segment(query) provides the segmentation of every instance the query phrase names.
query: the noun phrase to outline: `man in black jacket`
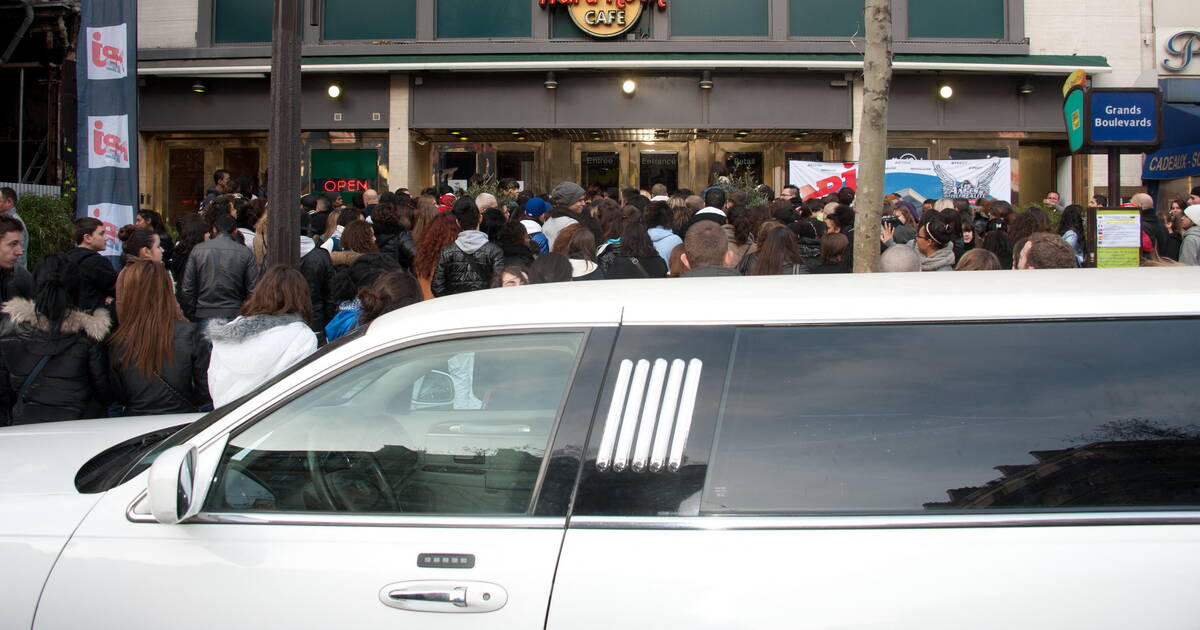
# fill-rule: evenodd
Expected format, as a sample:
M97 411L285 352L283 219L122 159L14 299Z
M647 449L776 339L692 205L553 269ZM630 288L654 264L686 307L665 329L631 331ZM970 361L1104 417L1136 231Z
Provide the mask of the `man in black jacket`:
M237 220L228 215L219 215L214 226L214 234L209 240L194 247L189 257L184 271L181 292L181 306L185 315L196 321L213 318L232 318L237 316L243 303L253 289L258 277L258 272L253 253L250 249L232 239L231 234L237 231Z
M17 264L24 252L22 245L23 226L18 220L4 216L0 216L0 303L6 302L11 299L17 297L32 298L33 290L33 282L31 274L23 267Z
M79 309L90 312L97 308L112 304L115 292L115 284L118 273L110 261L99 253L108 249L104 223L90 216L76 219L73 236L76 246L66 254L66 258L77 267L80 275L79 290Z
M462 229L456 241L444 247L440 252L431 284L431 292L437 297L489 288L493 278L498 277L504 266L504 256L501 248L488 240L487 235L478 230L481 216L473 201L465 198L457 202L452 211Z

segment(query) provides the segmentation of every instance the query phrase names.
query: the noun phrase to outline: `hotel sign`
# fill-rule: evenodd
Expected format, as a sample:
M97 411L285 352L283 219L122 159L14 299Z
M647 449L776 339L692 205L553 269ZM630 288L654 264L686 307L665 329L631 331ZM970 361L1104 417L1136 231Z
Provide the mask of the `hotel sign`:
M1158 39L1159 50L1166 55L1159 61L1162 69L1173 75L1195 76L1200 75L1200 30L1161 30Z
M612 38L625 33L635 25L643 12L645 5L654 4L663 10L667 7L668 0L538 0L538 4L543 7L558 5L565 5L574 23L585 32L598 38Z

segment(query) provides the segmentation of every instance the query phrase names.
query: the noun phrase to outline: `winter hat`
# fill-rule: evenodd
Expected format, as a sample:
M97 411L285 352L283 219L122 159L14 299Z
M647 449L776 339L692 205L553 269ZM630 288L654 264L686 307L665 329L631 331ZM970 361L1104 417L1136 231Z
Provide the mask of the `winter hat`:
M530 235L536 234L542 232L542 228L540 224L536 221L525 219L520 221Z
M585 195L584 189L574 182L567 181L559 184L552 190L550 197L551 203L555 206L563 207L572 205L582 199Z
M526 215L536 218L549 210L549 204L544 200L539 197L530 198L526 203L525 210Z
M1200 226L1200 204L1188 206L1184 211L1184 214L1196 225Z

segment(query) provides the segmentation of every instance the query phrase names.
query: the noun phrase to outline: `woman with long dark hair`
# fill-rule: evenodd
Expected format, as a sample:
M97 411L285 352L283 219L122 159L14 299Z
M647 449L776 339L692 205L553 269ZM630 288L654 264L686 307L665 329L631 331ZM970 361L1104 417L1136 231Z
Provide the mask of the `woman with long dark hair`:
M1084 228L1083 207L1077 204L1071 204L1064 209L1060 218L1059 233L1063 238L1073 249L1078 265L1082 267L1085 261L1085 254L1087 247L1087 241L1086 232Z
M0 310L7 316L0 327L0 412L0 424L19 424L103 417L112 397L107 357L103 342L111 326L110 314L103 306L87 313L79 308L79 270L61 254L44 257L37 269L33 299L15 298L6 302Z
M214 407L219 407L242 396L314 352L317 347L317 338L308 325L311 313L311 303L307 284L300 272L279 263L270 267L261 275L255 288L241 308L240 316L228 322L213 320L205 331L213 346L208 371L209 390Z
M393 258L404 269L411 271L417 248L411 229L412 211L407 206L381 202L376 208L372 216L378 250Z
M123 269L116 282L116 307L119 325L108 341L114 376L113 385L117 400L123 404L127 415L141 415L197 412L210 405L207 379L210 345L195 325L184 318L172 293L169 274L163 266L147 260L134 260Z
M414 274L421 285L424 299L433 299L431 286L432 280L441 251L445 246L455 242L461 229L460 224L453 214L447 212L438 215L431 221L418 242L417 254L414 263Z
M561 231L555 241L552 251L566 257L572 265L572 281L593 280L601 280L605 278L596 258L596 241L592 232L580 224L576 223L568 226Z
M174 253L174 244L167 230L161 215L154 210L142 209L137 212L134 223L135 227L149 229L158 234L160 240L160 244L163 249L163 264L170 268L170 262Z
M764 238L760 240L760 244L749 271L749 275L793 275L810 273L796 246L796 239L791 230L786 227L780 226L767 231Z
M189 214L182 217L179 224L180 230L180 238L175 248L174 254L168 266L178 287L181 282L182 276L192 249L209 238L210 227L200 214Z

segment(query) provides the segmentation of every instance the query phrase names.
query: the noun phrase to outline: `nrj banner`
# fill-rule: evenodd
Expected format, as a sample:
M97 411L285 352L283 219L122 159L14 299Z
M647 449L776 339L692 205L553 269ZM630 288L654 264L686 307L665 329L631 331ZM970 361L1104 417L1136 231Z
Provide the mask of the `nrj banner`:
M896 193L913 202L920 203L927 199L958 198L1011 200L1011 158L993 158L982 160L888 160L885 165L885 193ZM800 195L805 200L822 197L846 187L857 190L857 163L789 161L789 181L800 188Z
M79 55L76 72L79 128L76 147L77 191L76 216L97 218L104 223L108 244L105 256L119 256L121 251L116 232L122 226L132 223L138 202L136 47L136 0L86 0L80 4Z

